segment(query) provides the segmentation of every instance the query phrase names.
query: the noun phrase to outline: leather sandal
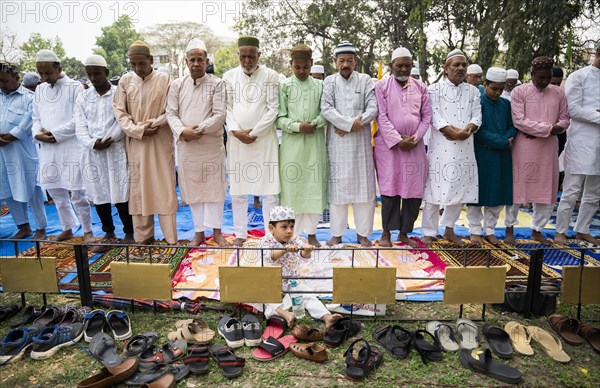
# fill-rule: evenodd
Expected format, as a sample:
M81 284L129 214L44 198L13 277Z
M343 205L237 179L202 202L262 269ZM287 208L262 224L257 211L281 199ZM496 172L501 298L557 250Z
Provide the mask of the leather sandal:
M290 344L289 348L291 353L297 357L317 362L323 362L327 361L328 357L327 353L326 348L318 344L312 342L310 343L294 343Z
M362 381L375 369L381 365L383 360L383 356L380 350L376 347L371 345L365 340L361 338L354 341L349 347L344 354L346 358L346 364L345 375L350 379L356 381ZM361 346L355 354L355 348L360 342Z
M580 323L577 319L573 318L569 318L559 314L553 314L548 317L548 322L557 334L567 343L574 346L578 346L583 344L584 340L578 335L580 328Z
M312 341L311 342L323 340L325 333L324 331L310 327L304 324L299 324L301 325L296 325L292 331L292 335L300 340Z

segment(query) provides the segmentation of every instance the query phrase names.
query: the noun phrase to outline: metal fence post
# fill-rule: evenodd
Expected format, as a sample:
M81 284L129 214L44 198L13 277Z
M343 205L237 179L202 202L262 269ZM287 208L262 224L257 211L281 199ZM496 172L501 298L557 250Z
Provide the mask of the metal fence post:
M87 247L86 245L74 245L75 258L77 270L78 281L80 294L80 298L82 306L92 307L92 292L88 258Z

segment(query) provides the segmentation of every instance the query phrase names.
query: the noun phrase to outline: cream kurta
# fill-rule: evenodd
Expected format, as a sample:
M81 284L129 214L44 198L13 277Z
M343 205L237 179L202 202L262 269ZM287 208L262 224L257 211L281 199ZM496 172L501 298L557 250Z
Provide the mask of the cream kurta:
M113 103L116 118L127 135L126 146L130 175L129 210L131 215L174 214L178 208L178 204L175 188L175 172L173 135L167 122L165 113L168 89L170 84L170 78L167 74L153 71L144 80L132 72L125 74L120 80ZM159 127L158 133L153 136L143 138L144 131L151 127Z
M231 195L275 195L280 193L278 158L278 142L275 122L277 118L279 105L278 86L278 76L276 72L263 66L259 66L257 70L250 76L245 74L240 66L226 72L223 77L227 87L227 122L228 130L232 131L252 129L249 135L258 137L252 144L244 144L232 134L228 135L227 146L229 182Z
M223 143L223 131L226 114L226 93L225 82L210 73L195 81L189 75L175 80L171 85L169 92L167 106L167 120L177 139L179 182L182 200L190 204L209 202L224 202L226 195L225 164L225 151ZM185 141L179 138L185 127L196 126L205 133L201 138L191 141Z

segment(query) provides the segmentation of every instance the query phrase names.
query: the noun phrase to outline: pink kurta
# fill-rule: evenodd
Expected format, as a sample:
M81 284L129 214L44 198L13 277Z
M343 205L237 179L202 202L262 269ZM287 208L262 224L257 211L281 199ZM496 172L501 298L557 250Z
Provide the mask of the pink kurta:
M391 196L399 196L403 198L422 198L427 174L427 157L424 144L422 140L431 122L432 113L427 86L420 81L410 78L404 88L391 76L378 82L375 86L375 93L379 109L377 119L378 129L374 137L374 157L380 191L382 195ZM401 135L414 136L420 141L417 146L411 150L405 151L396 146L401 139Z
M558 162L558 140L556 136L550 135L551 129L554 124L567 128L569 124L569 118L566 98L563 90L557 86L549 85L541 91L530 82L515 88L511 94L511 102L513 122L519 132L515 140L512 153L513 165L513 200L515 204L531 203L552 204L556 201L558 188L559 167ZM525 134L536 137L528 138Z

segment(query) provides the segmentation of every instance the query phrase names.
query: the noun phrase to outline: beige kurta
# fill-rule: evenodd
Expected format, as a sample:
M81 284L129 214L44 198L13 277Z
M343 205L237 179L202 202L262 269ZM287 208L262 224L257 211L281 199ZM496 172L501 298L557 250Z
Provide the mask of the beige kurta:
M230 131L245 130L252 129L249 135L258 137L252 144L245 144L239 140L231 133L227 138L228 171L231 195L275 195L280 193L278 158L278 142L275 122L277 118L279 106L278 85L278 76L276 72L262 65L250 76L245 74L240 66L226 72L223 77L227 87L227 126Z
M126 146L130 175L129 210L132 215L173 214L177 211L178 203L175 188L175 172L173 134L167 122L165 113L168 89L171 81L169 75L154 71L143 80L132 71L124 75L119 82L113 103L116 118L127 135ZM158 126L160 129L156 135L143 138L144 130Z
M201 78L195 81L188 75L173 82L169 90L167 106L167 120L177 139L179 183L182 200L190 204L209 202L224 202L226 195L225 164L225 151L223 141L223 132L226 114L226 92L225 83L217 77L211 74L207 74ZM204 135L197 140L185 141L179 137L185 128L198 125L197 131L203 131Z

